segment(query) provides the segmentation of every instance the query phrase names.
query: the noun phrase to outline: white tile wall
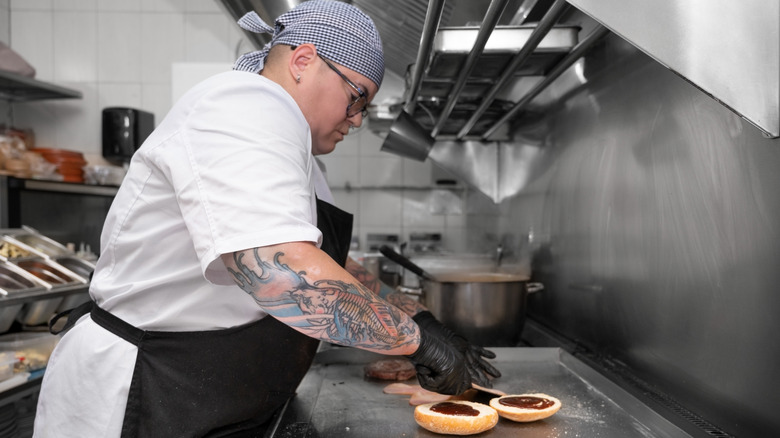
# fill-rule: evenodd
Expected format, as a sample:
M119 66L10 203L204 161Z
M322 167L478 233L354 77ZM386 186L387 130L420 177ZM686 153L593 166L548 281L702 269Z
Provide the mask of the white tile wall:
M141 10L141 2L137 0L133 1L117 0L100 0L96 2L99 11L105 11L138 12ZM88 1L83 3L89 3Z
M171 13L184 10L187 0L141 0L141 10L151 12L167 12Z
M0 0L0 41L8 44L10 40L10 0Z
M140 61L141 73L141 82L145 84L153 83L158 84L165 83L170 80L172 73L171 67L173 63L185 61L185 42L184 33L185 19L182 14L170 13L155 13L153 14L141 14L141 33L140 38L143 49ZM168 30L166 38L160 38L159 29L164 29Z
M129 106L153 112L158 123L171 107L173 65L184 63L232 63L238 55L252 49L238 28L215 0L0 0L0 37L37 69L37 78L82 91L84 98L77 100L42 101L14 104L14 125L34 129L38 146L70 149L83 152L91 162L101 162L100 118L103 108L110 106ZM441 232L446 249L457 251L471 250L497 238L494 233L502 210L468 190L458 189L443 196L441 191L433 190L432 164L403 159L380 151L384 137L363 126L349 135L332 154L320 157L328 168L328 176L338 206L356 214L355 232L364 246L367 233L397 233L405 242L411 232ZM388 71L375 102L397 101L403 94L403 78Z
M56 82L97 82L98 76L98 13L94 11L54 11L52 16L53 24L53 75L51 79ZM22 29L23 35L19 35L25 40L36 39L37 27ZM12 9L12 22L16 13Z
M46 11L26 10L13 12L13 19L9 27L10 31L9 40L4 40L31 65L36 69L36 77L45 80L51 80L54 76L53 62L54 44L52 11ZM40 28L36 38L27 38L30 28Z
M97 8L99 0L57 0L52 2L52 8L59 10L94 10Z
M141 14L137 12L97 12L97 78L99 83L130 83L137 84L140 89L141 82L141 73L142 59L148 49L142 51L142 39L140 34L141 26ZM153 47L149 44L146 48Z
M51 10L54 0L11 0L11 9L14 10L18 9L41 10Z
M232 53L234 46L238 41L237 32L230 31L237 26L227 19L225 14L219 13L197 13L189 15L185 23L185 60L192 62L212 62L231 61L235 59Z

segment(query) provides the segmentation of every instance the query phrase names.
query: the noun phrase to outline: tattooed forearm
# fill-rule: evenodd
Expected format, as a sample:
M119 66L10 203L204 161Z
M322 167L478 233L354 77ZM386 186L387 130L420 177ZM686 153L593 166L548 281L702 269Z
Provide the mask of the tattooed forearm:
M352 258L348 258L345 268L351 275L367 288L376 294L384 297L380 294L382 286L381 281L364 267Z
M237 269L227 268L240 287L251 296L268 313L308 335L338 344L377 350L388 350L414 341L416 326L395 307L380 299L361 284L325 279L310 282L305 271L296 272L283 262L284 253L278 251L270 262L260 258L258 249L233 254L233 261ZM253 254L255 263L244 263L243 258L249 253Z
M408 315L413 316L418 313L427 309L416 300L402 293L398 292L386 284L381 282L378 278L371 273L363 266L351 258L347 260L346 268L348 272L365 286L379 296L405 312Z
M394 292L385 296L385 299L408 315L413 316L422 311L428 310L418 301L400 292Z

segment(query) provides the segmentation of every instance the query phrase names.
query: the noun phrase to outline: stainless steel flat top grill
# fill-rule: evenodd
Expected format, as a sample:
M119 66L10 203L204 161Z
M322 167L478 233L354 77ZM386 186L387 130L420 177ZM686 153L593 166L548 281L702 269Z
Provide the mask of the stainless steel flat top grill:
M650 437L684 437L689 435L667 421L651 409L575 357L558 348L494 348L498 356L495 362L504 375L494 381L494 386L510 393L542 392L561 399L562 409L549 419L528 423L515 423L501 418L495 428L482 435L493 437ZM360 350L335 347L320 351L312 368L300 386L297 394L278 415L265 436L290 438L295 437L429 437L440 436L417 426L413 416L414 407L408 404L408 396L384 394L382 390L389 382L368 380L363 377L363 368L365 364L382 356Z

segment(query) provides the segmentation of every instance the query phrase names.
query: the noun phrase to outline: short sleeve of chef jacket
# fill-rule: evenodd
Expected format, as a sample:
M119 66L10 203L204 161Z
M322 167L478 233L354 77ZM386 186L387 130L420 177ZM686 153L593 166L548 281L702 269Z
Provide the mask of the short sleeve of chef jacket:
M316 225L316 205L312 177L312 166L316 165L311 152L311 138L308 124L294 101L280 86L261 76L245 72L226 72L199 85L178 103L191 105L181 132L185 152L177 165L171 167L171 175L184 220L192 238L205 278L216 284L234 284L219 256L223 254L245 249L295 241L310 241L320 245L322 236Z

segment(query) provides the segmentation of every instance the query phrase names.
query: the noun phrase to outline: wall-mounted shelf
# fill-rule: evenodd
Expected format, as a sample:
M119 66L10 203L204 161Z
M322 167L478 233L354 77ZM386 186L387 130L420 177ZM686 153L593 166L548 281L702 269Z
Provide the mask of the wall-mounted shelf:
M0 100L4 100L12 102L53 99L82 98L81 92L9 72L0 70Z
M451 185L433 185L421 186L399 185L358 185L344 184L346 185L335 186L331 187L331 191L344 191L349 192L354 190L377 191L428 191L439 190L464 191L468 189L464 186L455 184Z
M91 195L111 197L115 196L118 190L118 186L91 185L89 184L62 182L45 180L27 179L23 179L12 177L4 177L0 176L0 180L7 178L7 188L40 191L57 192L73 194Z

